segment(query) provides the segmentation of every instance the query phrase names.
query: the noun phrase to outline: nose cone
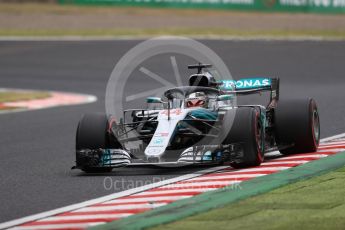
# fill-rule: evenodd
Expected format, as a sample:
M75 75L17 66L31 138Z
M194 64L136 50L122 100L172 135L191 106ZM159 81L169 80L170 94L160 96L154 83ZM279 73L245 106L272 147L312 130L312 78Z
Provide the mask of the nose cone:
M158 122L158 125L154 134L150 142L145 150L145 155L147 159L152 158L157 158L162 159L163 154L164 155L172 137L173 137L174 131L179 121L184 119L189 110L183 109L171 109L170 112L170 119L168 119L167 111L161 110L157 118Z

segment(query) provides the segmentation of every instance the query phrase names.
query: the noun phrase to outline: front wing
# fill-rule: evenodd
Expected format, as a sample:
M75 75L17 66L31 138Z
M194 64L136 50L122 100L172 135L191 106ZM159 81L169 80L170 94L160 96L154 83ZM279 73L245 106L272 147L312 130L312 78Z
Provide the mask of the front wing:
M128 166L162 166L177 167L189 165L208 165L221 164L227 162L233 161L240 157L243 153L242 143L235 143L228 145L208 145L196 146L185 149L180 155L176 161L158 162L153 162L148 159L138 159L129 152L121 149L94 149L96 150L88 149L78 150L76 154L76 166L73 166L72 169L79 168L77 169L90 168L116 168Z

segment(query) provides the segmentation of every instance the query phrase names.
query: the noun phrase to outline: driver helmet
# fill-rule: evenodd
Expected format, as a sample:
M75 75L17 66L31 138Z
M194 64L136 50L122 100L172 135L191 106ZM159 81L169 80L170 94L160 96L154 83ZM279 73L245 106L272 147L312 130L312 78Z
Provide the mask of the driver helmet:
M186 100L186 106L187 108L196 107L207 107L207 100L206 96L204 92L194 92L196 93L191 93Z

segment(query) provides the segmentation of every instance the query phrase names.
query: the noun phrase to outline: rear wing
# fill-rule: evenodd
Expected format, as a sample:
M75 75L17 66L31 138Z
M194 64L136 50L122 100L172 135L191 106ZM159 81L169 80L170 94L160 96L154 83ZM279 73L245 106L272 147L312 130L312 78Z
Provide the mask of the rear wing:
M239 95L246 95L260 92L265 91L270 91L271 93L270 98L271 96L271 100L275 99L278 100L279 98L279 78L278 78L256 77L254 78L247 78L236 80L221 80L220 83L220 89L228 93Z

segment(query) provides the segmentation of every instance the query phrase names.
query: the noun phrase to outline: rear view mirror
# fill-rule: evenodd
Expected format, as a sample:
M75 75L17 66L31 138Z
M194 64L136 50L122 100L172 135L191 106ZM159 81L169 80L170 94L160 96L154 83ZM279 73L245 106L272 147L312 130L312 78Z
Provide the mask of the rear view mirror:
M233 95L221 95L217 97L217 101L225 101L232 100L233 99Z
M162 99L158 97L147 97L146 102L149 103L163 103Z

